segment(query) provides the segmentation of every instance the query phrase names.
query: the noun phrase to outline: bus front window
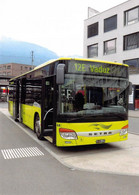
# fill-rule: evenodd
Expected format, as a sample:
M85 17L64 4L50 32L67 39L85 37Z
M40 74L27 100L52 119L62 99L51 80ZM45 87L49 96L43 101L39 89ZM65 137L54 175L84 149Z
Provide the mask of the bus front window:
M112 116L116 119L113 120L119 120L122 116L124 120L127 116L127 106L128 96L127 91L128 85L128 81L125 79L111 77L107 77L83 75L66 74L65 77L65 81L64 85L60 86L59 87L59 93L58 110L59 118L62 120L68 121L69 118L69 120L79 118L86 117L86 120L92 120L88 118L91 116L100 118L100 120L107 117L111 118Z

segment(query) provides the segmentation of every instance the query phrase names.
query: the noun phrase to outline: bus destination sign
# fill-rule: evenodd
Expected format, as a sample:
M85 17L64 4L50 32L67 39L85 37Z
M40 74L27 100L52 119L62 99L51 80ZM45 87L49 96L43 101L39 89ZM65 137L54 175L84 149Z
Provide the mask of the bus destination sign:
M78 61L69 61L68 66L68 73L78 73L85 74L98 75L102 76L100 75L107 76L114 76L126 78L127 76L127 67L125 66L113 64L102 63L98 62L94 62Z

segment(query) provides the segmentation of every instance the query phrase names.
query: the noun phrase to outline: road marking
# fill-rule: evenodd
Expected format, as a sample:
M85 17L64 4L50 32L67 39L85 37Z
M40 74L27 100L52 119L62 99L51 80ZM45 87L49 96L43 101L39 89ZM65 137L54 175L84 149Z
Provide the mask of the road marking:
M11 159L20 158L29 157L40 156L44 155L44 153L40 151L37 147L30 147L26 148L22 148L10 149L5 149L1 150L2 156L3 154L4 159Z

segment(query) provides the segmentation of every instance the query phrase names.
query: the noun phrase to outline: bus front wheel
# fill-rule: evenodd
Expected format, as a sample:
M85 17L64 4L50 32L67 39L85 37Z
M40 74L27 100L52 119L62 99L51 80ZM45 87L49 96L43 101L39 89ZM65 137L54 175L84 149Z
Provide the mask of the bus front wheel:
M35 119L34 126L34 130L38 138L38 139L42 140L43 138L41 130L41 122L38 114L36 114Z

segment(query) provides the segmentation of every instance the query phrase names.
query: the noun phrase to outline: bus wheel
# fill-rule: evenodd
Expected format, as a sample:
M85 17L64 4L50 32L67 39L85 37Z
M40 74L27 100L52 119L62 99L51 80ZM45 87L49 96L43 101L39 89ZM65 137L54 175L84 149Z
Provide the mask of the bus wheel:
M43 139L42 133L41 130L41 124L40 119L38 113L35 118L34 129L35 132L39 140L40 138L40 140Z

